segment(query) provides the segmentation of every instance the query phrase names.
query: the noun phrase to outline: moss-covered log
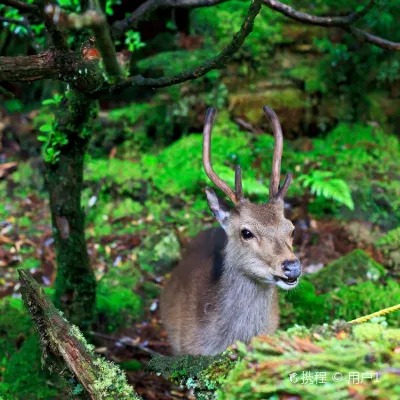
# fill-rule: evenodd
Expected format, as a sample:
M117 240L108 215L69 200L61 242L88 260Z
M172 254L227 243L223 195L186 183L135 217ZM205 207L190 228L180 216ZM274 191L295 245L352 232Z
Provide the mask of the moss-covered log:
M125 376L121 370L113 364L96 355L76 326L70 324L55 307L36 282L27 274L23 270L19 270L22 294L24 302L29 312L40 337L41 344L44 355L44 359L51 360L50 367L57 370L60 374L65 375L65 365L79 383L71 390L76 398L103 400L126 399L139 399L132 387L127 384Z
M84 214L81 204L81 195L83 180L84 155L89 141L89 131L86 126L94 117L97 109L95 101L75 91L71 91L68 97L64 99L61 111L57 122L54 126L46 151L46 183L49 194L58 270L55 286L56 292L55 306L62 310L70 321L84 329L88 328L93 318L95 302L95 277L90 265L84 231Z

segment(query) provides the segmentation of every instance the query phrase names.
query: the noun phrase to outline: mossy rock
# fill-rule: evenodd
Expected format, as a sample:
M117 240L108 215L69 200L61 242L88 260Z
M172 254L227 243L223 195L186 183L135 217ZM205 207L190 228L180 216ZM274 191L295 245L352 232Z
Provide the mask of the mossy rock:
M322 268L320 271L310 277L310 278L317 288L318 293L326 293L338 288L352 284L362 283L368 280L377 281L381 278L386 275L387 272L385 268L371 258L368 254L361 250L357 249Z
M144 239L141 245L137 250L137 259L142 269L164 274L172 269L180 259L180 243L175 233L171 231L166 231L158 234L149 236Z
M358 318L397 304L400 297L400 285L397 281L389 279L383 284L375 283L371 281L367 281L359 284L340 288L327 293L317 294L317 290L315 284L306 279L302 279L295 290L287 292L280 291L280 307L281 317L280 324L281 328L287 328L297 324L308 326L315 324L329 323L338 318L344 319L348 321ZM387 323L391 326L400 327L400 319L398 313L394 312L385 316Z
M391 274L396 277L400 277L400 227L399 227L390 231L383 237L376 242L376 246L382 253L384 258L384 262L385 266L389 269Z
M233 116L243 118L254 126L268 126L268 121L261 107L265 105L272 107L277 114L284 130L288 136L294 136L299 130L309 105L307 94L300 90L294 87L275 87L273 88L263 87L259 81L260 89L254 91L234 93L229 96L229 108L233 110Z
M126 326L131 324L142 316L143 310L143 302L141 296L134 292L140 281L140 273L130 264L124 264L120 266L112 268L98 283L96 295L96 306L99 317L107 331L112 331L121 326Z

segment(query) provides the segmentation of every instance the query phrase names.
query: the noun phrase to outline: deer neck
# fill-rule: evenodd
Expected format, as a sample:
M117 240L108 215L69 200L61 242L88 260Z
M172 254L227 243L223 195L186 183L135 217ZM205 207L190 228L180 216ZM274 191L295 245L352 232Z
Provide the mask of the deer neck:
M244 275L242 271L245 269L245 265L240 265L241 260L245 260L245 257L241 257L235 251L235 246L228 240L225 249L223 271L220 279L218 291L219 303L219 317L220 329L230 333L233 339L247 341L252 337L266 331L268 327L268 322L272 312L276 310L275 306L277 291L276 285L267 283L259 283Z

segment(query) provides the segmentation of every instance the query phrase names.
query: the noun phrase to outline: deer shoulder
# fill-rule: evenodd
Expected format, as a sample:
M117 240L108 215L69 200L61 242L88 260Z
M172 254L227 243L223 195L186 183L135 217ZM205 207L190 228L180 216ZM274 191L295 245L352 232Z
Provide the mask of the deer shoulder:
M277 329L279 321L278 288L289 290L296 287L301 273L301 264L293 253L292 242L294 226L284 215L284 205L283 200L291 181L291 173L287 175L282 186L279 185L283 138L278 118L271 108L264 107L264 111L271 121L275 140L271 179L269 191L269 201L263 204L255 204L243 197L241 171L240 166L236 167L234 191L213 170L210 157L212 124L215 116L215 110L211 108L207 113L203 135L203 162L206 173L214 184L232 201L234 207L229 207L211 188L205 190L210 209L221 226L201 232L188 247L180 263L173 272L165 288L161 298L161 314L174 354L214 354L223 351L237 340L248 342L253 336L263 333L272 333Z

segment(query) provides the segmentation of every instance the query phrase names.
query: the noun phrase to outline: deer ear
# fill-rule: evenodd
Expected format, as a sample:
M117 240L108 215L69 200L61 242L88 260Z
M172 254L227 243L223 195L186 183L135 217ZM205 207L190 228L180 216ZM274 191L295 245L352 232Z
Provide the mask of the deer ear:
M212 212L223 229L226 230L227 226L228 218L230 214L228 207L223 201L219 199L214 191L210 188L206 188L206 194L209 207Z

